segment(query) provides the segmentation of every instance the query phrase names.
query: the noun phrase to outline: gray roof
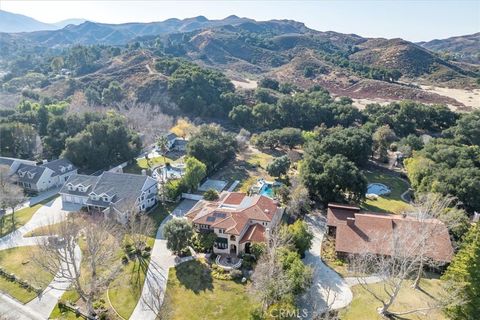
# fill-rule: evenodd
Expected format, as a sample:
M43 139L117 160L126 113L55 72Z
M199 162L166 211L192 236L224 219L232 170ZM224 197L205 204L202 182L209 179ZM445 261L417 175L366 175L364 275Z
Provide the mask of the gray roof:
M79 174L75 174L70 176L63 186L59 193L63 193L73 195L80 195L87 196L91 191L97 182L100 177L96 176L83 175ZM75 186L80 185L80 184L88 188L85 192L81 192L76 190L68 190L68 186L66 186L70 183Z
M153 179L144 175L129 174L125 173L104 172L99 176L90 176L75 174L70 177L62 188L60 192L66 194L87 196L92 192L98 195L106 194L110 196L113 196L112 201L113 206L122 211L130 209L134 204L137 198L141 195L141 191L145 183L149 179ZM83 192L68 190L67 184L77 185L81 184L84 186L92 185L86 192ZM109 206L110 203L100 200L95 200L87 199L87 205L91 205L105 207Z
M178 136L174 133L168 133L166 136L167 140L170 141L176 139Z
M17 171L18 179L19 182L36 183L40 178L43 174L46 169L45 167L30 165L24 164L22 163L19 167ZM23 177L18 174L21 172L25 172L24 176ZM28 173L33 174L35 175L31 178L30 178Z
M0 165L6 165L10 166L14 163L12 162L18 161L24 164L26 164L35 165L36 163L35 161L29 160L20 159L16 158L6 157L0 157Z
M62 158L61 159L53 160L53 161L42 164L39 166L50 168L54 173L52 176L60 175L73 171L77 169L68 159ZM64 166L65 170L63 173L61 170L62 166L63 168ZM71 169L69 170L67 169L69 165L71 165Z
M15 160L11 158L1 157L0 158L0 165L5 165L10 167L13 163Z
M176 139L174 145L178 147L179 146L186 146L188 142L188 140L178 139Z

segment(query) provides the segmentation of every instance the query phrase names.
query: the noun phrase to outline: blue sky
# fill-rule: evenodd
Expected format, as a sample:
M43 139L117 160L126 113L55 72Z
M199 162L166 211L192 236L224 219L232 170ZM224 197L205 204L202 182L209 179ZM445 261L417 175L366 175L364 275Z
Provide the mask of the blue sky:
M117 23L137 21L159 21L174 17L181 18L203 15L211 19L218 19L233 14L258 20L281 19L291 19L303 22L309 27L321 31L331 30L346 33L355 33L362 36L391 38L398 37L413 41L428 40L472 33L480 31L480 0L461 1L439 0L435 1L391 0L364 1L342 0L316 1L254 1L250 0L236 1L118 1L111 0L107 1L30 1L0 0L0 9L27 15L44 22L53 22L70 18L84 18L95 21L109 23Z

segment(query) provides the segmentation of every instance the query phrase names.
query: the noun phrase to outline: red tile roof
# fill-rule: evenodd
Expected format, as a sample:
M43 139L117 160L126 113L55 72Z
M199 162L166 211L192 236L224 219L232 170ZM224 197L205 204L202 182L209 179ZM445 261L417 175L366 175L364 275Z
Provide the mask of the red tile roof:
M445 262L449 262L453 255L453 248L450 239L447 227L437 219L421 220L411 217L404 217L399 215L364 213L356 213L353 218L348 218L336 224L336 251L353 254L361 253L366 251L370 253L385 255L391 255L396 248L395 241L401 241L403 250L410 250L413 255L419 254L419 237L428 237L426 240L426 245L422 247L426 256L436 261Z
M261 225L257 223L257 224L250 225L249 227L241 239L239 243L252 242L264 242L266 241L265 234L265 230L264 226Z
M245 197L246 195L245 193L233 192L229 193L223 201L224 204L239 205Z
M235 235L240 235L244 229L248 227L250 222L254 220L259 221L271 222L277 214L282 214L277 202L270 198L258 195L249 197L244 193L228 193L222 194L219 200L215 202L211 202L204 200L199 201L196 206L189 211L186 215L193 223L207 225L216 228L225 229L225 233Z
M344 223L348 217L353 218L355 213L360 212L360 208L353 206L330 203L327 210L327 226L336 226L340 223Z

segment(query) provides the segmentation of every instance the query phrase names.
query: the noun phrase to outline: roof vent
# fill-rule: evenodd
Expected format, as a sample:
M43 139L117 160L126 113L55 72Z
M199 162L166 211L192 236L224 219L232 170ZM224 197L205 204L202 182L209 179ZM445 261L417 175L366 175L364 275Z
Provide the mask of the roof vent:
M267 209L266 209L263 211L267 214L269 214L271 212Z

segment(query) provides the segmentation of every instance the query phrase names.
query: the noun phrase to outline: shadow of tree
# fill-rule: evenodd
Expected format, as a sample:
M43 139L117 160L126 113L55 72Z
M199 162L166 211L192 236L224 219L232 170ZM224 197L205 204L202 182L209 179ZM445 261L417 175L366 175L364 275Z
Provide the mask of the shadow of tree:
M210 270L207 265L197 260L193 260L179 265L176 268L176 276L179 282L187 289L191 290L197 294L203 291L209 290L213 290L213 279Z

